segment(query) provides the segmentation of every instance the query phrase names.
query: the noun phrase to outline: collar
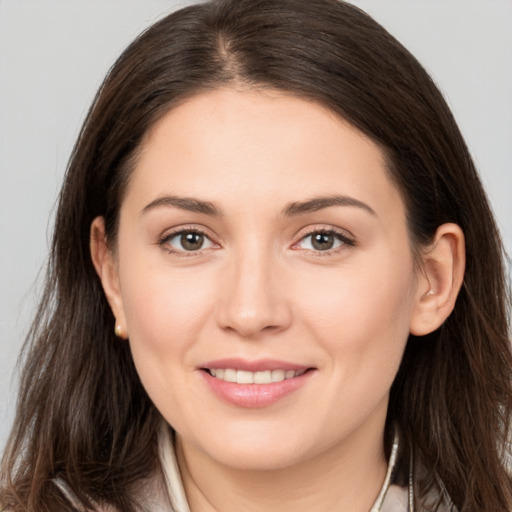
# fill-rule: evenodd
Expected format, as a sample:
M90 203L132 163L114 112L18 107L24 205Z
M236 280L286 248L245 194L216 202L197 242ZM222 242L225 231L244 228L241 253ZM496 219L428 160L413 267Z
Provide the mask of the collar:
M393 483L393 478L396 473L399 449L399 437L395 435L386 475L384 482L376 500L369 512L414 512L413 505L413 498L412 473L410 474L408 487L402 487ZM166 488L173 512L190 512L180 474L169 426L165 422L160 429L158 442L160 459Z

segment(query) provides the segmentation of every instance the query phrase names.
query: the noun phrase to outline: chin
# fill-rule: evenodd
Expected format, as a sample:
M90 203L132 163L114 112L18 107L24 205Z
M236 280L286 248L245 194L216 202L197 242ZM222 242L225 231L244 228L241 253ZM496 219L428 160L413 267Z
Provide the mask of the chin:
M312 436L300 428L278 428L274 425L263 422L258 422L251 425L231 424L231 429L214 429L200 433L192 444L211 460L228 467L243 470L261 471L276 470L290 467L303 461L312 456L312 451L307 446L314 446L318 449L318 438L315 442Z
M286 449L274 447L272 448L254 444L253 446L248 445L238 448L233 446L219 454L211 452L210 457L215 457L219 463L234 469L246 471L268 471L284 469L295 465L304 460L304 454L300 453L300 449L294 448Z

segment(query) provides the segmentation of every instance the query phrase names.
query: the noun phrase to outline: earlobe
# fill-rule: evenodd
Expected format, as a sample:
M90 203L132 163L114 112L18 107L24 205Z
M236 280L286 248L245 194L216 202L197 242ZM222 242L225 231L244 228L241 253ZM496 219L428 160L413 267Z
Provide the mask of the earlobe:
M104 217L96 217L91 224L90 235L90 248L93 264L102 284L103 289L114 316L116 319L116 323L113 327L117 336L126 339L126 325L122 299L119 282L119 275L114 255L108 245L105 230Z
M452 312L463 281L465 265L465 250L464 235L459 225L448 223L440 226L437 230L432 244L423 251L421 269L418 276L418 284L415 299L414 309L411 318L410 331L413 335L422 336L430 333L439 328Z

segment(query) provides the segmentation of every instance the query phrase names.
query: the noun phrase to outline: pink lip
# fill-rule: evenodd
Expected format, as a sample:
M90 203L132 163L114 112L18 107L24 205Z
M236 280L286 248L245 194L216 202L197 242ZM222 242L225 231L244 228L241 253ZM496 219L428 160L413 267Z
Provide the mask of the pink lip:
M307 371L302 375L281 381L267 384L240 384L228 382L214 377L203 369L207 368L222 369L229 368L254 372L280 369L285 370L305 370L311 367L273 360L245 361L237 359L223 359L204 364L200 372L211 390L222 400L238 407L247 408L263 408L271 405L297 390L307 383L314 371Z
M213 369L231 369L255 372L258 371L279 370L277 369L298 371L305 370L310 366L301 365L279 360L269 359L262 359L253 361L249 361L236 358L227 358L224 359L207 362L201 365L202 368Z

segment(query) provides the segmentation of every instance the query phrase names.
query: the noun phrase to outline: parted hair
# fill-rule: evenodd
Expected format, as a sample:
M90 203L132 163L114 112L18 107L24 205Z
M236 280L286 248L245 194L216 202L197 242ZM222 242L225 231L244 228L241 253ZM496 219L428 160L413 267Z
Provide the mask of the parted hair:
M225 85L276 89L322 104L361 131L382 148L390 176L404 198L411 246L419 251L432 240L437 228L446 221L458 224L465 233L467 261L464 282L452 314L436 332L421 338L410 336L397 377L392 385L386 431L399 430L404 458L412 454L422 470L415 473L417 510L436 511L436 505L422 503L438 476L459 511L494 512L512 510L512 481L505 464L512 410L511 374L512 364L503 250L492 212L464 140L441 93L416 59L388 32L358 8L338 0L215 0L186 7L163 18L137 37L111 68L91 107L70 158L58 206L44 290L39 308L25 343L17 413L1 466L0 503L8 511L53 512L70 509L52 480L58 477L65 480L87 510L100 504L125 512L142 510L135 491L138 483L158 472L157 431L162 419L140 383L128 346L115 338L113 317L92 264L89 247L90 224L96 216L104 216L108 243L115 243L120 205L145 134L166 112L193 95Z

